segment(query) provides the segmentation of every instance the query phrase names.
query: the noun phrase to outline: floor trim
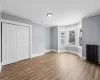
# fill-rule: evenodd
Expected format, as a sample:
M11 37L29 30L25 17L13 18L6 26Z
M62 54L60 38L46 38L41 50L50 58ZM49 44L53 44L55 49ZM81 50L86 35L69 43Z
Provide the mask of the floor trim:
M76 52L77 51L65 50L59 50L59 53L66 52L72 53L77 55L81 57L82 57L82 53Z
M52 49L50 49L50 51L57 52L58 54L58 50Z
M81 59L86 60L86 57L84 56L81 57L83 58Z
M44 51L40 53L36 53L32 54L32 57L31 58L44 55L46 53L50 52L51 50L49 48L48 50L44 50Z
M49 50L45 50L44 53L47 53L51 51L50 48Z
M32 54L32 58L39 56L45 55L44 54L44 52L40 53L36 53Z

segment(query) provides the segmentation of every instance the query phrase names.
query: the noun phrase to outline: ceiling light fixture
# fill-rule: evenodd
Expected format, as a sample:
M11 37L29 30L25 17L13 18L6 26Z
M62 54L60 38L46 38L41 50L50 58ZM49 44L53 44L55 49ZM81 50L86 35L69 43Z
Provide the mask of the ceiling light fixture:
M48 17L52 17L54 15L52 13L48 13L47 15Z

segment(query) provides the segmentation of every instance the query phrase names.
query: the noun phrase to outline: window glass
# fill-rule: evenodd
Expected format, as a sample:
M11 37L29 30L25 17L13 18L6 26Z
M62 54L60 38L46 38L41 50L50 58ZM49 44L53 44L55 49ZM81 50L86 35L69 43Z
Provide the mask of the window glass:
M70 30L69 33L69 44L71 45L75 45L75 30Z

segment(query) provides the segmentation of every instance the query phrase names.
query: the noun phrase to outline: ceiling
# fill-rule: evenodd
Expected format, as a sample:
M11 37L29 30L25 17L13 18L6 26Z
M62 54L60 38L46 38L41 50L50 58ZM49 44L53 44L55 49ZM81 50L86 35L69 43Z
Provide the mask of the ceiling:
M81 19L94 13L98 13L100 10L100 0L2 0L1 3L2 7L2 11L5 12L15 15L26 18L27 19L32 20L34 22L44 25L48 26L52 26L59 25L60 26L73 24L78 22L82 20ZM47 13L53 13L53 17L50 17L52 18L47 17Z

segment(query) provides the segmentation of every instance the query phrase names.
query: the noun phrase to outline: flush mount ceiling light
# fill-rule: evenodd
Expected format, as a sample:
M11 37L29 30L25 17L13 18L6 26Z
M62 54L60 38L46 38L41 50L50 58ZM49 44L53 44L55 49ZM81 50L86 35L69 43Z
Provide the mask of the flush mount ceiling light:
M54 15L52 13L48 13L47 15L48 17L52 17Z

